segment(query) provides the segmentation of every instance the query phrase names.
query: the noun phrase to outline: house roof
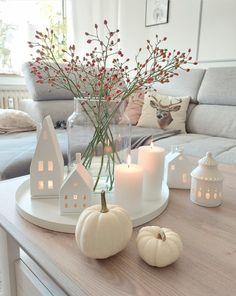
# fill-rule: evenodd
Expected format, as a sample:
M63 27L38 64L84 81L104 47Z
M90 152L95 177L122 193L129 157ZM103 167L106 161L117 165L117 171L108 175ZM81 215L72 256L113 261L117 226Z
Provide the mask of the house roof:
M180 156L182 154L179 152L172 152L167 155L166 156L166 161L169 162L173 161L174 160Z
M71 182L78 180L78 178L82 179L87 187L92 190L93 185L93 181L92 177L88 171L85 168L82 164L77 164L77 168L76 168L72 170L64 181L62 185L61 189L67 186L67 183L68 185L70 181Z
M41 148L46 149L44 148L51 150L52 148L54 153L55 151L55 156L62 168L64 167L64 162L63 158L58 141L56 135L52 121L50 115L49 115L44 118L41 131L39 136L38 141L32 161L36 158L38 158L42 159L42 153ZM45 133L47 133L47 141L45 141Z

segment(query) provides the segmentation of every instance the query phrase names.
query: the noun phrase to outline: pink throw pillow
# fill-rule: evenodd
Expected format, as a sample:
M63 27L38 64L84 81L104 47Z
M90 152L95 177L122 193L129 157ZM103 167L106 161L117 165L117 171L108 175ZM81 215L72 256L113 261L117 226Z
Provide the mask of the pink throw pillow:
M142 108L144 100L144 92L139 90L139 91L134 92L132 95L131 94L128 100L128 104L126 108L125 109L124 115L128 116L129 119L132 125L136 125L140 117L142 112Z

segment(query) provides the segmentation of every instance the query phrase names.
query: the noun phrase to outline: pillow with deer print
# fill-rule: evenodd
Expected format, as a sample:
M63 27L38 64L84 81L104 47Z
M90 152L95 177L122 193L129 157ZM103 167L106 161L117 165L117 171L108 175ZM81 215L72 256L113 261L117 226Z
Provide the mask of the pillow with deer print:
M160 95L154 91L152 92L147 92L144 98L144 102L141 115L137 124L137 126L144 127L155 128L168 129L181 130L182 133L186 133L185 125L187 110L190 100L190 96L180 97L176 97Z

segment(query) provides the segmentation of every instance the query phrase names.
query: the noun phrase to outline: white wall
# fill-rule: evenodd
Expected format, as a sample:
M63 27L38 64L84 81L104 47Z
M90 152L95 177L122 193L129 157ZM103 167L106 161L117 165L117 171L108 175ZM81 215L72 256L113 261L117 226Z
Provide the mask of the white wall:
M152 40L157 33L161 37L167 37L166 47L170 49L186 50L191 47L193 58L197 58L200 62L196 67L231 66L236 66L236 36L235 32L236 24L236 0L169 0L169 20L167 24L163 24L150 27L145 27L145 14L146 0L69 0L71 5L68 10L70 17L73 21L70 25L70 32L77 47L82 55L88 50L85 40L84 31L93 32L95 23L97 23L102 27L103 20L107 19L112 29L120 28L121 47L129 58L133 58L140 47L144 48L147 39ZM0 77L0 83L5 84L12 83L12 78L4 78ZM22 79L14 83L23 83Z
M150 27L145 27L145 12L146 0L120 0L120 19L121 39L122 41L121 46L132 58L139 47L144 47L146 39L154 40L157 33L160 38L166 37L168 38L166 42L162 43L162 46L170 49L187 50L190 48L193 49L194 56L196 56L196 50L198 31L198 22L200 5L198 0L170 0L169 7L169 23Z
M133 56L139 47L144 47L146 38L152 40L157 33L161 37L168 37L166 44L167 48L171 49L186 50L191 47L193 58L197 58L200 62L197 67L232 66L236 66L236 34L235 36L236 20L235 14L236 8L236 0L169 0L169 20L167 24L163 24L150 27L145 27L145 6L146 0L120 0L119 13L119 24L121 31L121 35L122 41L121 46L127 52L129 56Z
M119 25L121 42L120 45L123 50L129 58L134 57L137 53L140 47L144 48L145 43L148 38L148 31L145 27L145 0L119 0Z
M218 0L202 0L202 10L200 26L199 51L199 60L204 61L215 61L219 62L228 60L230 62L236 61L236 36L235 32L236 24L236 0L226 0L222 1Z

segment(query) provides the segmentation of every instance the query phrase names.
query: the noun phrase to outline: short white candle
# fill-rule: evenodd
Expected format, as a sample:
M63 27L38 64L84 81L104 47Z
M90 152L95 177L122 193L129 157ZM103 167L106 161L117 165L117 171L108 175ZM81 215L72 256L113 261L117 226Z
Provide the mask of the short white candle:
M115 199L118 205L126 209L130 215L137 213L141 211L142 201L142 197L143 175L143 170L141 166L134 164L129 163L125 164L115 165L115 184L114 188L115 192Z
M142 146L138 148L138 164L142 167L144 171L143 190L143 198L146 200L154 200L160 198L161 194L162 187L162 183L164 171L164 165L165 151L162 147L154 147L152 142L150 146Z

